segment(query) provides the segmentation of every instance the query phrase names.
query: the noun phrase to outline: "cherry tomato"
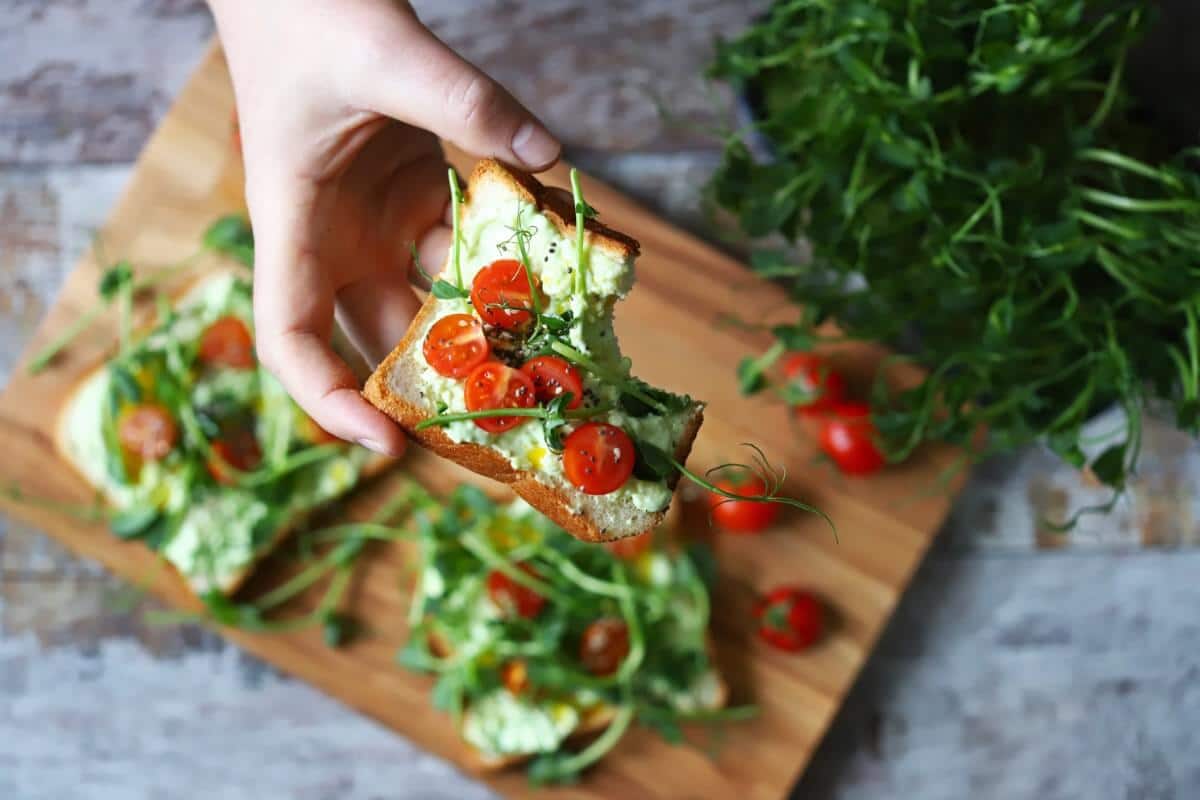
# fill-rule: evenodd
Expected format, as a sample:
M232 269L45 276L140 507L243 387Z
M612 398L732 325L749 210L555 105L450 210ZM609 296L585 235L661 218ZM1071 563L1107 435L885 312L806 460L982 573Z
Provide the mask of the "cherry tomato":
M500 673L501 682L512 695L521 695L529 685L529 677L526 662L522 659L514 659L506 662L501 666Z
M237 369L250 369L255 366L254 345L252 335L244 322L236 316L226 316L218 319L206 328L200 337L198 356L202 363L211 366L219 366Z
M836 405L828 418L823 421L819 436L820 449L832 459L843 473L854 475L866 475L876 472L886 463L875 442L876 429L870 418L870 408L865 403L849 402Z
M604 495L619 489L631 477L636 459L636 452L632 440L621 428L607 423L587 422L568 435L564 441L563 466L565 476L570 483L585 493L592 495Z
M527 619L532 619L538 616L546 602L544 597L533 590L518 583L500 570L493 570L487 575L486 586L489 597L503 613L511 617L516 616ZM529 565L522 563L517 567L532 577L539 577L537 572Z
M252 430L240 428L211 443L212 456L207 465L208 473L219 483L228 485L235 483L238 477L237 472L246 472L258 467L262 459L262 451Z
M708 497L712 518L715 523L726 530L737 533L758 533L773 523L777 517L780 509L779 504L772 502L761 502L746 500L733 500L710 490ZM764 495L768 489L760 476L747 474L738 478L724 478L714 481L714 485L729 492L743 497Z
M606 617L595 620L584 630L580 645L579 658L585 669L597 676L606 676L614 674L630 651L629 632L624 620Z
M549 355L542 355L527 361L520 369L533 380L537 402L545 404L565 393L570 393L572 398L566 406L567 410L580 407L583 399L583 385L582 378L577 368L562 358Z
M628 537L604 544L605 548L615 556L623 560L633 560L649 550L653 543L654 535L652 531L634 536Z
M536 405L536 396L533 381L524 373L499 362L488 362L478 367L467 377L465 385L465 403L468 411L478 411L511 408L530 408ZM520 416L483 417L475 420L477 426L491 433L500 433L526 422L531 418Z
M471 298L474 308L484 322L508 330L519 330L527 326L532 320L533 297L527 273L522 263L512 259L500 259L481 269L475 276L472 283Z
M783 373L793 387L811 398L794 404L796 412L808 415L825 413L844 400L846 393L846 385L843 376L832 368L827 359L814 353L804 352L793 352L784 357L782 364Z
M490 348L480 322L468 314L451 314L438 320L430 329L423 343L423 354L427 362L439 375L452 378L462 378L489 359Z
M799 588L785 586L774 589L759 599L754 611L759 626L758 633L761 639L777 649L792 652L797 652L808 648L820 638L824 627L823 611L819 600L810 593Z
M160 405L147 403L127 407L119 416L117 427L118 440L124 449L130 454L147 461L156 461L165 458L173 449L178 439L178 430L175 420L167 409Z

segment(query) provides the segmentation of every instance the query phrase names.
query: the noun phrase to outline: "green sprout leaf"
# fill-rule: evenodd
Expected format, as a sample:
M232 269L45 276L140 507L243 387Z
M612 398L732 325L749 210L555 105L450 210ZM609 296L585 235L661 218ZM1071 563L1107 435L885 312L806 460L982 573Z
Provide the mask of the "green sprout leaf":
M254 267L254 237L248 221L240 215L232 214L221 217L211 224L202 237L203 246L207 249L235 260L247 267Z

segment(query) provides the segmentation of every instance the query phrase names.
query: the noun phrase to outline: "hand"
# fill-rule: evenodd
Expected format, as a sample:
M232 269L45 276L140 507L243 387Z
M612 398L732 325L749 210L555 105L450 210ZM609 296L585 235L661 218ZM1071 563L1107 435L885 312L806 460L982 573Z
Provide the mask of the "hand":
M557 161L561 145L504 89L452 51L421 24L408 4L386 0L211 0L233 79L246 164L247 198L256 238L254 303L258 357L310 416L328 432L385 454L398 455L405 445L401 429L361 397L357 378L329 344L335 318L371 365L377 364L402 337L420 304L410 283L411 247L415 242L423 265L440 266L449 241L447 168L436 137L440 136L476 156L491 156L522 169L540 171Z

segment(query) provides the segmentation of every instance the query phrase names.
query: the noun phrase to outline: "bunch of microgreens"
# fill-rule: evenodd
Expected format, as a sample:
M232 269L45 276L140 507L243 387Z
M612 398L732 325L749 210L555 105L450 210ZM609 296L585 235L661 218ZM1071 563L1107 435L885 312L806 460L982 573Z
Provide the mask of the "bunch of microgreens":
M544 312L526 246L537 231L524 223L522 207L518 205L510 239L501 248L514 244L530 289L530 305L515 309L531 315L532 323L523 345L529 356L548 354L560 357L605 383L619 388L619 410L632 417L677 413L691 406L690 398L661 391L630 375L628 360L615 367L604 366L573 346L566 337L572 321L569 311L560 317ZM673 455L645 440L634 438L636 453L634 477L649 481L671 481L679 475L728 501L775 502L819 515L836 532L833 522L817 508L796 499L779 494L786 474L770 466L760 448L749 443L756 464L726 464L714 469L737 468L760 476L767 491L757 495L741 495L713 484L707 477L713 470L702 476L692 472ZM494 409L448 413L444 410L416 424L416 430L487 417L527 417L541 420L548 449L561 454L563 427L569 422L603 415L615 409L603 404L568 410L573 395L565 392L543 407ZM465 285L462 274L460 216L464 198L454 169L449 170L452 218L451 268L454 282L432 276L420 265L414 245L411 253L418 271L430 282L432 295L438 299L471 302L471 289ZM569 171L575 215L576 270L573 291L586 294L589 255L586 243L586 221L599 215L584 199L577 170ZM497 307L515 308L504 303Z
M756 714L754 706L682 711L664 700L663 691L686 691L710 666L706 637L709 615L709 590L716 576L712 552L699 543L670 556L670 581L648 581L638 575L635 565L621 560L604 548L574 539L540 514L510 512L473 487L463 486L441 501L428 497L414 505L413 521L420 544L419 576L434 570L445 587L437 595L418 590L409 611L410 635L398 661L411 669L436 676L432 697L435 706L453 715L458 723L469 704L500 688L504 662L519 658L528 674L528 696L549 703L585 688L616 709L613 719L601 735L577 752L562 750L537 756L528 769L530 778L537 783L570 781L609 752L635 721L654 729L672 744L684 741L680 723L740 721ZM629 633L629 652L613 675L593 676L574 658L579 639L589 623L602 618L622 619ZM513 615L489 616L481 625L476 605L486 602L486 580L494 570L547 599L536 620ZM431 635L446 644L450 652L433 652Z
M720 45L710 74L733 83L757 104L756 128L774 150L768 163L756 159L740 136L731 136L710 187L712 200L732 213L751 238L777 233L812 244L811 264L772 249L753 254L756 271L785 282L800 308L795 322L772 329L782 345L747 371L762 374L783 349L805 349L830 339L819 326L832 319L845 338L903 343L930 374L915 388L893 393L879 380L873 397L874 419L890 459L901 460L926 439L950 442L969 448L981 427L991 434L975 457L1039 440L1119 493L1137 462L1143 409L1158 403L1170 409L1180 429L1196 434L1200 418L1200 181L1193 169L1198 151L1166 152L1161 137L1135 123L1135 104L1126 87L1125 61L1154 14L1149 0L1028 0L1019 3L779 0L765 17L737 39ZM1085 436L1085 422L1114 403L1124 409L1128 425L1097 440Z

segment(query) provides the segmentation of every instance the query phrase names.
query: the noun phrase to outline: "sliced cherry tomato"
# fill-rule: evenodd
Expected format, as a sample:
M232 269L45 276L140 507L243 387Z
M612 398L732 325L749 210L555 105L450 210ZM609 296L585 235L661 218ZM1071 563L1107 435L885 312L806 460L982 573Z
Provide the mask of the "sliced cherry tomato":
M623 560L634 560L650 549L653 543L654 535L652 531L634 536L628 537L604 544L605 548L615 556Z
M524 373L499 362L488 362L478 367L467 377L465 385L465 403L468 411L479 411L512 408L530 408L536 405L536 396L533 381ZM518 416L483 417L475 420L477 426L491 433L504 432L528 421L530 417Z
M210 366L219 366L237 369L250 369L255 366L254 345L252 335L244 322L236 316L226 316L218 319L206 328L200 338L198 355L201 362Z
M563 466L565 476L570 483L585 493L592 495L602 495L610 493L622 487L632 474L636 459L636 450L630 437L619 427L607 423L587 422L568 435L564 441Z
M843 473L854 475L866 475L876 472L886 463L875 442L876 430L870 418L870 407L862 403L850 402L839 404L833 408L829 417L823 421L819 436L820 449L832 459Z
M122 411L118 419L117 427L118 441L129 454L147 461L156 461L165 458L173 449L178 440L178 428L172 415L164 406L148 403L128 407Z
M501 667L500 672L501 682L512 695L521 695L529 685L529 676L526 662L522 659L514 659L504 663Z
M475 310L486 323L507 330L521 330L532 322L533 297L527 273L522 263L512 259L500 259L479 270L472 281L471 298Z
M240 428L211 443L212 456L206 466L210 474L218 483L229 485L237 481L237 472L246 472L258 467L262 459L262 451L252 430Z
M584 631L580 644L579 658L585 669L597 676L607 676L615 673L630 651L630 644L628 627L622 619L606 617L594 620Z
M780 508L778 503L746 500L733 500L710 490L708 497L712 518L715 523L726 530L737 533L758 533L773 523L778 515ZM760 496L766 493L767 488L761 477L751 473L735 478L724 478L714 481L714 485L726 491L743 497Z
M516 616L527 619L532 619L538 616L545 604L545 598L535 591L518 583L500 570L493 570L487 576L486 585L489 597L503 613L511 617ZM529 564L518 564L519 569L534 578L541 577Z
M832 368L828 360L822 356L807 352L793 352L786 355L782 363L783 372L792 387L800 394L805 395L808 399L795 403L794 408L799 413L808 415L825 413L844 400L846 393L846 383L842 375Z
M565 393L570 393L573 397L566 405L567 409L579 408L583 400L583 385L582 378L577 368L559 356L543 355L529 360L521 368L522 372L530 376L533 382L537 401L544 404Z
M423 343L423 353L427 363L439 374L445 377L462 378L489 359L490 348L480 322L468 314L451 314L438 320L430 329Z
M824 627L824 616L820 601L810 593L800 588L785 586L774 589L759 599L754 611L758 624L758 632L761 639L777 649L792 652L798 652L811 646L821 637Z

